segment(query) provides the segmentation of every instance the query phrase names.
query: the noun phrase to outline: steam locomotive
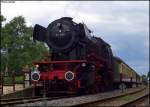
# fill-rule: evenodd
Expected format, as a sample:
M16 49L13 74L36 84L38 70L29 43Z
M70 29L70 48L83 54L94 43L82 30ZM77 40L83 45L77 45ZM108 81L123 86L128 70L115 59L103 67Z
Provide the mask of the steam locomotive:
M91 32L84 23L76 23L69 17L63 17L50 23L47 28L37 24L35 25L33 33L33 39L41 42L45 42L49 48L50 60L38 61L34 61L35 66L35 70L36 71L32 72L31 78L35 85L37 92L41 91L41 93L47 93L45 94L54 93L91 93L96 93L107 90L112 90L117 83L118 86L121 82L129 86L129 85L125 83L133 83L132 80L133 80L131 76L129 76L129 81L124 82L124 81L120 79L116 82L114 81L115 69L114 57L111 48L111 46L99 37L94 37ZM119 78L121 77L116 77Z

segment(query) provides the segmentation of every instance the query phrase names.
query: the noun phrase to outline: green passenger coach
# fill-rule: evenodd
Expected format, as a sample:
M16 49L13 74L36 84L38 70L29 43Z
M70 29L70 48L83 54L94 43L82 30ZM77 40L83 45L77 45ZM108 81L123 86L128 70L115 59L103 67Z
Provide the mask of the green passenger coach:
M116 88L120 88L121 86L122 85L123 85L128 88L133 87L135 87L139 85L140 83L140 75L134 70L125 63L124 61L117 57L114 57L114 87Z

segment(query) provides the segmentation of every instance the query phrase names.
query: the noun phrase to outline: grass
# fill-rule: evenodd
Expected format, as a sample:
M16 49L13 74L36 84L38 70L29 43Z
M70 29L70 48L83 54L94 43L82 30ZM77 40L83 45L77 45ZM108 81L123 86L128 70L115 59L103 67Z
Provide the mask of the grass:
M127 95L120 98L121 100L130 101L132 99L134 99L144 94L142 93L145 93L145 90L142 91L137 93Z
M3 84L8 86L13 85L13 78L11 77L4 77L4 79ZM23 84L24 82L23 76L16 76L15 79L15 84Z
M129 95L121 97L121 100L126 100L127 101L133 99L133 96L130 96Z

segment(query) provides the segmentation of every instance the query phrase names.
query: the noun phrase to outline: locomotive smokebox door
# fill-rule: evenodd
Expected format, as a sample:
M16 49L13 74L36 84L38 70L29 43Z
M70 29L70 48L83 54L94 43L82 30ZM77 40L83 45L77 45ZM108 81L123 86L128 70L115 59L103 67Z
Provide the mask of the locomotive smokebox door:
M42 42L46 42L46 28L44 28L44 27L37 24L36 24L33 31L33 40L37 40Z
M54 48L52 49L56 51L60 51L62 52L71 50L75 45L77 41L78 37L76 29L76 25L75 27L73 20L72 22L72 18L66 17L64 17L59 19L49 24L49 26L47 28L46 37L48 46L52 48Z

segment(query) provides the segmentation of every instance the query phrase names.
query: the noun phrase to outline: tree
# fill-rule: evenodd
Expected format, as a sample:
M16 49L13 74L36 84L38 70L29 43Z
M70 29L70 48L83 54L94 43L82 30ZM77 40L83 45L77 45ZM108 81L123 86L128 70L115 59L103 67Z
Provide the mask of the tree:
M150 80L150 71L148 71L147 75L147 79L148 77Z
M6 21L6 18L2 15L0 15L0 21L2 26L2 22Z
M32 37L33 28L31 27L27 27L26 25L25 18L21 16L16 16L18 17L14 17L11 21L7 23L2 27L1 34L1 59L2 63L1 67L1 71L6 72L7 72L10 74L12 74L12 72L20 70L26 65L32 65L32 61L34 60L38 60L42 59L43 56L46 51L47 53L47 50L43 43L37 42L33 42ZM3 19L5 19L4 16Z
M2 23L6 21L6 17L5 19L3 15L0 15L1 20L0 18L1 24L1 43L0 47L1 57L1 62L0 67L2 72L5 68L6 62L6 55L2 54L4 53L2 46L3 48L2 44L3 45L2 43L3 39L2 35L4 35L4 27L2 27Z
M145 81L147 80L147 76L146 75L142 75L142 80Z

